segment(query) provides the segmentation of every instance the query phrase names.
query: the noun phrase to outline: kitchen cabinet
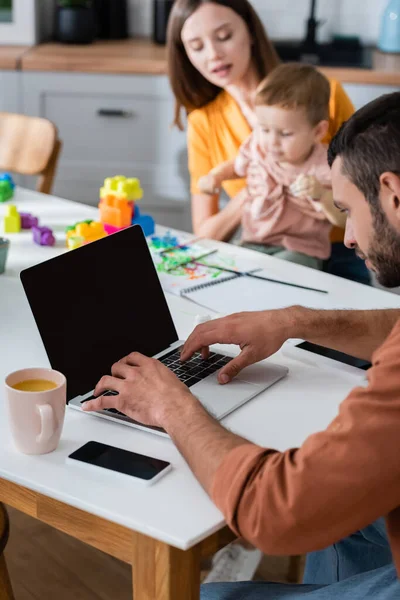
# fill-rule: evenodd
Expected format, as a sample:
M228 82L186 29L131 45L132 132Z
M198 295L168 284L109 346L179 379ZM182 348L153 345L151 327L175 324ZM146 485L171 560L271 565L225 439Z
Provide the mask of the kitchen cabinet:
M187 168L186 134L170 127L173 116L174 102L166 76L136 75L105 75L101 74L25 72L22 78L22 100L24 113L51 119L58 128L63 147L53 193L62 197L94 205L98 203L98 191L105 177L120 174L139 178L145 192L141 207L143 212L152 214L156 221L167 226L187 229L189 225L189 178Z
M19 92L20 80L20 73L16 71L4 71L0 70L0 112L21 112L21 96Z

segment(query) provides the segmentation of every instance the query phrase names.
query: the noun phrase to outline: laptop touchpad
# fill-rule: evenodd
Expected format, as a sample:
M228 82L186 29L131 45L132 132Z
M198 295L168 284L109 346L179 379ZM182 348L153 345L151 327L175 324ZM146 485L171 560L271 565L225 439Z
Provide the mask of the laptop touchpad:
M200 400L203 405L213 416L218 417L228 411L232 410L233 407L238 406L262 390L262 386L237 379L232 380L228 385L219 385L216 373L191 387L190 391Z

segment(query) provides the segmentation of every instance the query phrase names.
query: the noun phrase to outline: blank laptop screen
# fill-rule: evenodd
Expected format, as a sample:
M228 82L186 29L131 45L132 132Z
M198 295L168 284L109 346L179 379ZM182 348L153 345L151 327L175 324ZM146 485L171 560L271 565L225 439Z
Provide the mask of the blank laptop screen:
M112 364L131 352L138 351L149 357L169 347L178 337L141 228L136 225L122 231L22 271L21 279L52 368L61 371L67 378L68 400L92 390L102 375L110 374Z

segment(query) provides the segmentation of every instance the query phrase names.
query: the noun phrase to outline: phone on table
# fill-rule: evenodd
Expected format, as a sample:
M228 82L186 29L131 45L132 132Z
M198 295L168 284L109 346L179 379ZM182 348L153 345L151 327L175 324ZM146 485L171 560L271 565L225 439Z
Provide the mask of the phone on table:
M283 354L289 357L314 366L320 366L324 368L339 370L342 374L347 375L361 379L366 379L366 371L372 366L370 362L366 360L358 358L348 354L306 341L296 340L289 340L282 348Z
M71 464L81 463L85 467L91 468L92 466L113 471L124 477L131 476L148 485L156 482L172 468L170 463L160 459L140 454L105 444L94 441L90 441L81 447L68 456L67 462Z

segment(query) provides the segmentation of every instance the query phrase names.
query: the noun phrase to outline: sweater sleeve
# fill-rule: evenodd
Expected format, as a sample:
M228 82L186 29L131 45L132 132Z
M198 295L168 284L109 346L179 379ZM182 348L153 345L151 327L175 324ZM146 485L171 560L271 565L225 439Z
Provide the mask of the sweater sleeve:
M333 79L329 81L331 85L330 110L330 121L328 134L324 141L325 142L329 143L339 130L342 124L350 118L355 111L354 106L351 101L340 82Z
M321 549L386 515L400 505L400 438L398 428L400 418L400 321L387 340L375 354L367 387L355 388L340 406L338 415L324 431L311 435L299 449L291 449L283 452L262 448L249 443L234 449L225 457L214 478L211 494L214 501L224 514L228 524L235 532L268 554L298 554Z
M188 163L191 180L191 194L200 194L201 192L198 187L198 181L200 177L207 175L212 168L212 164L210 159L209 138L209 124L205 113L200 110L196 110L188 116L188 122L187 143L188 147Z

